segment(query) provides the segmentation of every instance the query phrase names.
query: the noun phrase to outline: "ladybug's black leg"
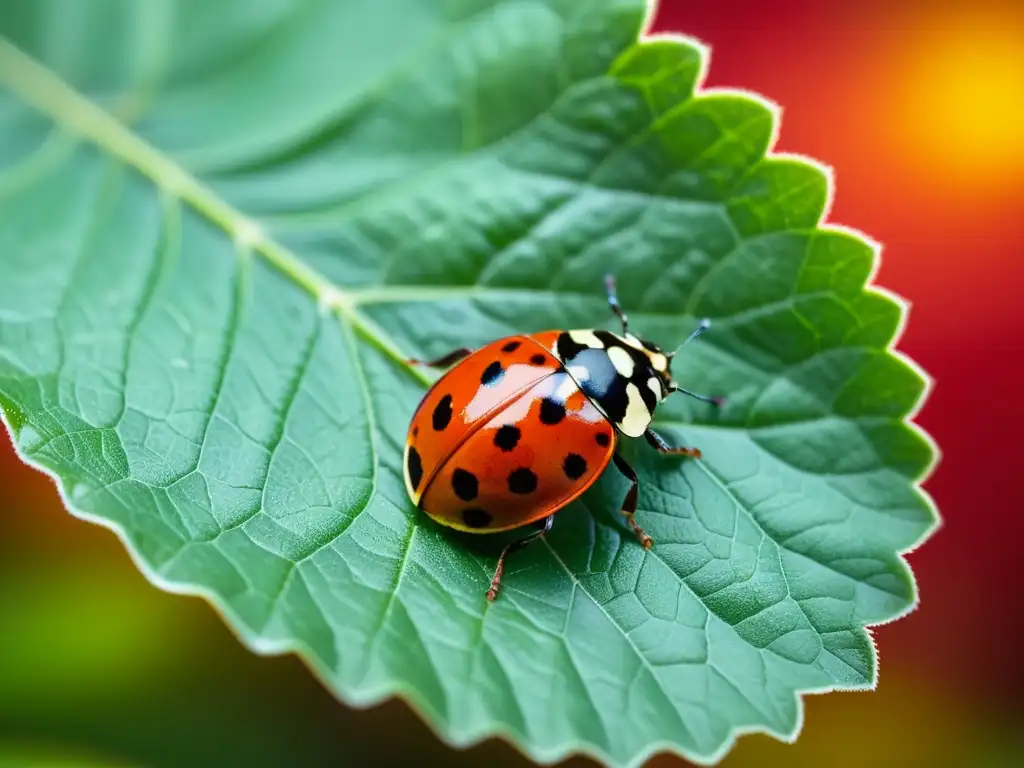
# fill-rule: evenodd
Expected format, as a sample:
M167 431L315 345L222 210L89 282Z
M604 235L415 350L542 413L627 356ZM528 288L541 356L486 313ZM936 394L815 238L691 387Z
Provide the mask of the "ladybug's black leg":
M665 439L649 428L645 432L645 437L650 445L663 454L676 455L684 455L699 459L702 455L700 450L696 448L678 447L673 447L668 444Z
M639 481L635 471L617 451L612 455L616 466L631 483L630 487L623 501L621 512L625 516L630 527L637 537L644 548L649 549L653 543L653 539L635 522L635 514L637 503Z
M523 548L548 532L552 528L553 514L533 524L540 529L511 543L505 547L500 556L489 588L485 597L490 601L495 600L498 594L505 561L508 555Z
M618 300L616 290L614 277L606 274L605 281L609 306L622 323L622 334L628 333L628 319L621 307Z
M415 359L409 359L405 361L410 365L424 365L433 368L445 368L473 353L471 349L463 347L456 349L441 357L431 361L422 361Z

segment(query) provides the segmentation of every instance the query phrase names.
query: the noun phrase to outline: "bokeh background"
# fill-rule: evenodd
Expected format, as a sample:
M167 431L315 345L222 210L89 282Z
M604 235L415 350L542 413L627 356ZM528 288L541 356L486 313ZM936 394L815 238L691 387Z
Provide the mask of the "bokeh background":
M883 265L875 281L912 302L911 320L899 346L938 381L918 421L942 446L943 460L925 486L944 514L944 528L909 559L918 577L923 604L909 617L874 630L882 661L878 691L807 697L804 733L794 746L747 735L724 762L724 766L1024 766L1024 645L1021 641L1023 513L1018 496L1024 422L1019 355L1024 344L1024 2L804 0L663 0L650 29L687 33L712 46L708 86L745 87L784 106L779 150L807 154L835 167L838 188L830 220L863 230L884 244ZM112 533L68 516L48 479L18 463L5 435L0 442L0 766L208 766L347 766L376 764L529 765L514 749L496 740L462 752L449 751L403 704L394 701L364 712L344 709L294 657L259 658L244 650L214 611L199 599L164 594L147 583ZM652 766L682 765L677 758L656 757Z

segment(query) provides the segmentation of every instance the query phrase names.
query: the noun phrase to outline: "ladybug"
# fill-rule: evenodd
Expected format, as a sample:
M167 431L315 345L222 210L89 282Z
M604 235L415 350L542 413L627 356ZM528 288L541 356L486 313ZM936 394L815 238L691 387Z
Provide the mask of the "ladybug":
M459 348L433 361L408 360L410 364L449 369L428 390L411 419L404 450L403 466L406 489L414 505L442 525L465 532L492 533L528 526L534 530L502 550L486 598L496 599L506 557L550 531L554 514L590 488L611 461L631 483L620 509L645 550L653 542L634 519L639 485L636 473L616 449L619 435L644 438L660 453L700 458L697 448L671 446L649 427L658 402L677 391L718 406L722 399L693 393L679 387L671 375L673 355L631 334L616 295L614 278L605 278L609 306L621 323L621 334L598 329L556 330L503 337L477 350ZM683 344L696 337L711 324L705 319Z

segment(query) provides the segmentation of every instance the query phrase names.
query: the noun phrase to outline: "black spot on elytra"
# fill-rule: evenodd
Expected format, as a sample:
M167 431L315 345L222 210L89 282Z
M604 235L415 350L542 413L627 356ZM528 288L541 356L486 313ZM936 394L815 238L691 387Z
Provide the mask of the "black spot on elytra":
M417 437L419 433L419 429L418 426L414 426L412 431L412 435L413 437Z
M440 400L435 407L432 416L432 423L435 431L443 431L448 425L452 416L452 395L446 394Z
M555 425L559 423L564 419L566 412L564 405L550 398L546 398L541 402L540 411L540 419L542 423L549 425Z
M470 501L476 498L478 491L478 481L475 475L461 468L458 468L453 471L451 482L453 490L457 497L464 501Z
M569 479L575 480L582 476L587 471L587 465L585 459L577 453L570 453L565 458L563 462L563 471Z
M512 341L507 343L501 348L502 352L507 353L513 352L521 346L521 342L517 341Z
M540 353L537 353L530 357L530 362L535 365L542 365L546 363L547 359L545 355Z
M494 361L487 366L481 376L481 384L486 385L492 385L498 382L505 373L499 361Z
M407 461L407 471L413 491L417 490L422 479L423 471L421 458L417 451L414 447L410 447L408 452Z
M538 478L529 468L519 468L510 473L507 479L508 487L511 493L522 495L531 493L537 488Z
M600 432L595 435L595 439L598 445L603 447L607 447L610 443L611 438L609 434L604 432Z
M504 452L508 452L514 449L521 437L521 431L516 427L512 425L503 425L497 431L494 437L494 444Z
M484 510L479 508L470 508L462 511L462 517L465 524L471 528L484 528L490 525L493 518L491 514Z

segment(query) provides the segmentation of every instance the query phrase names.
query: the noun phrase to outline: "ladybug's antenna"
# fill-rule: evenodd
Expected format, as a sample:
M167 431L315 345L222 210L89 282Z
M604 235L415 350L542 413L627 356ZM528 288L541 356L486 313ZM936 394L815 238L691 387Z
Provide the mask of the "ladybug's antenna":
M701 320L696 329L668 356L671 360L685 345L696 338L710 327L711 323L710 319L705 318ZM706 402L718 407L724 404L724 398L708 396L695 393L677 386L673 385L670 391L677 392L681 392L700 401Z
M703 332L710 328L711 322L709 318L703 318L700 322L695 330L677 347L675 351L668 355L671 360L686 344L695 339Z
M617 297L615 277L609 273L605 277L605 282L608 305L621 322L622 331L623 335L628 334L628 320L627 316L622 309Z
M721 397L709 396L696 393L690 391L677 386L674 386L671 391L676 392L680 392L703 402L709 403L717 407L721 407L725 403L725 399Z

